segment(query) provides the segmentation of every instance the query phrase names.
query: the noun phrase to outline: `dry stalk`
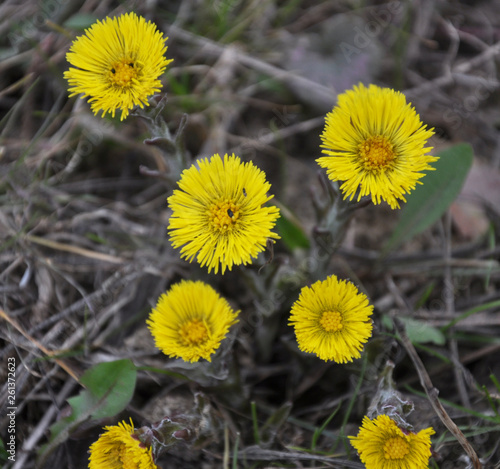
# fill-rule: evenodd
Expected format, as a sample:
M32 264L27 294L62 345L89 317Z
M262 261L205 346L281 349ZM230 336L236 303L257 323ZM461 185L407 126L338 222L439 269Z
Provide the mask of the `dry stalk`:
M71 368L63 361L54 356L59 352L55 351L51 351L46 348L39 342L34 338L29 335L17 321L9 316L0 308L0 317L10 324L20 333L36 347L49 357L53 358L55 362L69 374L73 379L79 383L79 378L72 368Z
M450 417L441 403L438 398L439 390L434 387L429 375L426 370L423 363L416 351L406 332L404 324L397 318L392 317L395 328L399 335L402 343L410 357L416 369L419 376L421 385L424 389L434 410L442 422L455 437L469 457L471 459L474 469L480 469L483 467L475 451L458 427Z

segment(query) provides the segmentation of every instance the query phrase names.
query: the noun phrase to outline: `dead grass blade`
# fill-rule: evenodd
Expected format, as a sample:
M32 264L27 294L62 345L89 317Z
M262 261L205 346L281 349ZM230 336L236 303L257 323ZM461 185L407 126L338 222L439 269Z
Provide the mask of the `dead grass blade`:
M10 324L37 348L49 357L52 357L54 361L72 377L75 381L79 382L79 378L75 372L63 361L55 357L59 353L56 351L51 351L46 348L39 342L34 338L30 336L16 320L12 318L0 308L0 317Z
M475 451L462 432L450 417L440 402L438 397L439 391L434 387L429 375L426 370L424 365L417 353L415 348L406 333L404 324L397 318L393 317L393 323L400 337L402 343L410 357L416 369L420 379L420 382L425 391L434 410L443 423L456 438L472 461L474 469L480 469L483 467Z

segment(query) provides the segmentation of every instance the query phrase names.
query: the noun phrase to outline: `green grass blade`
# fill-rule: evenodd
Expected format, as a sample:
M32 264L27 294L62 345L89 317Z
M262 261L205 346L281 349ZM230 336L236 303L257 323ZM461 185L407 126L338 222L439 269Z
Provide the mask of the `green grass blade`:
M458 410L462 412L476 417L482 420L493 423L498 424L500 423L500 420L497 416L493 417L488 415L460 405L450 401L443 398L439 398L439 401L445 406ZM423 392L419 391L412 387L408 385L404 385L404 388L410 392L418 396L426 398L428 396Z
M321 426L315 429L312 439L311 447L311 451L314 451L316 449L316 445L319 438L324 431L326 427L333 418L338 412L342 404L342 402L341 401L338 405L328 417Z
M459 322L477 313L488 309L497 308L500 304L500 300L497 300L477 306L470 309L461 314L450 322L450 323L440 329L443 333L454 326Z
M490 378L491 380L494 384L499 393L500 393L500 384L495 375L494 374L490 374Z
M251 401L251 412L252 416L253 428L254 438L255 444L259 445L260 443L259 429L257 417L257 412L256 405L255 401Z

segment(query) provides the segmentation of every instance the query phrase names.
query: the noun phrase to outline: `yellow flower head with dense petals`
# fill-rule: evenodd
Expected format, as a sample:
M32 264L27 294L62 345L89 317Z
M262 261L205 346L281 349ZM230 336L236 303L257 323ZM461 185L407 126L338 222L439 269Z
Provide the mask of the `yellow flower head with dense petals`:
M234 311L226 300L220 296L211 286L200 281L183 281L173 285L167 293L161 295L147 322L149 328L155 340L156 346L168 356L181 358L185 361L194 362L198 361L202 358L211 361L211 356L219 347L232 325L238 322L237 316L240 311Z
M399 208L399 200L406 201L404 194L409 193L425 175L422 171L435 169L428 164L439 159L428 154L433 147L425 147L427 140L435 133L424 126L415 110L407 101L403 94L394 90L371 85L367 88L361 84L339 95L337 105L326 117L326 125L321 137L324 156L317 160L318 164L327 170L328 177L334 181L344 181L340 187L345 197L353 198L358 191L358 202L362 196L370 195L374 205L384 200L393 208Z
M168 229L173 248L181 248L181 257L191 261L195 258L202 267L207 265L209 273L213 268L216 274L220 267L223 275L226 269L232 270L233 265L247 264L265 249L267 238L280 238L272 230L279 215L279 209L274 206L262 206L273 197L267 195L270 185L265 178L265 174L251 162L242 163L239 157L225 155L223 159L217 153L210 159L200 159L198 166L193 165L182 173L178 187L168 199L168 203L172 211Z
M134 434L134 426L131 418L130 425L124 421L115 426L109 426L105 427L105 433L101 434L98 440L90 446L89 469L158 469L153 460L152 451L151 447L147 448Z
M365 465L367 469L427 469L431 453L430 449L431 443L430 436L435 433L431 426L417 433L405 432L398 427L395 421L386 415L380 415L372 421L365 415L357 437L349 436L351 443L358 452L361 460Z
M293 325L300 350L316 354L321 359L327 361L332 360L338 363L344 363L360 357L360 352L372 333L372 322L370 318L374 308L369 303L367 297L362 293L350 282L339 280L333 275L322 281L318 281L309 286L302 288L298 299L292 307L289 325Z
M68 80L70 97L83 93L82 98L90 97L91 108L95 115L101 110L103 118L108 111L114 118L116 110L121 109L121 120L125 119L133 107L148 105L147 98L163 88L159 78L172 60L167 60L164 55L167 49L163 34L157 30L156 25L133 13L129 13L119 16L98 21L74 41L66 57L69 63L74 66L64 73L64 77Z

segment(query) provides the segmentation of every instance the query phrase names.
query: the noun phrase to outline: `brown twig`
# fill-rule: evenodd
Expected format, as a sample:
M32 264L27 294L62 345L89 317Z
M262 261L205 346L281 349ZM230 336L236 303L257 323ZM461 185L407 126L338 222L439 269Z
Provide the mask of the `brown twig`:
M264 449L256 446L252 446L238 452L238 458L244 460L275 461L275 460L292 461L313 461L327 463L332 468L348 468L359 469L364 468L362 464L357 462L338 459L336 459L335 455L318 455L295 451L283 451Z
M403 91L405 95L410 96L414 99L415 97L426 93L435 88L448 85L453 82L456 74L461 74L466 73L489 60L493 57L500 53L500 42L497 42L486 49L478 55L467 61L461 63L451 69L450 73L444 75L413 88Z
M79 383L79 378L77 374L63 361L54 356L59 352L49 350L34 338L27 333L20 324L1 309L0 310L0 317L6 321L10 324L28 340L40 350L45 354L50 357L62 368L76 381Z
M408 336L403 323L397 317L392 317L395 328L399 335L402 343L409 355L416 369L420 379L420 382L425 391L434 410L443 423L459 442L471 460L473 465L474 469L480 469L483 467L475 451L456 424L452 420L440 402L438 396L439 390L434 387L429 375Z
M330 110L337 97L336 91L330 87L328 87L297 74L275 66L265 61L235 49L234 48L233 59L242 65L246 67L267 75L279 81L288 85L294 89L300 89L305 91L309 96L310 103L315 102L321 109ZM194 34L172 24L169 29L169 35L178 40L186 42L197 47L200 52L206 55L214 57L219 57L223 53L227 46L222 45L203 37Z
M104 262L108 262L116 264L121 264L125 262L122 258L107 254L94 251L76 246L69 245L32 235L28 235L24 238L31 242L48 247L53 249L72 253L76 255L80 255L86 257L98 260Z

